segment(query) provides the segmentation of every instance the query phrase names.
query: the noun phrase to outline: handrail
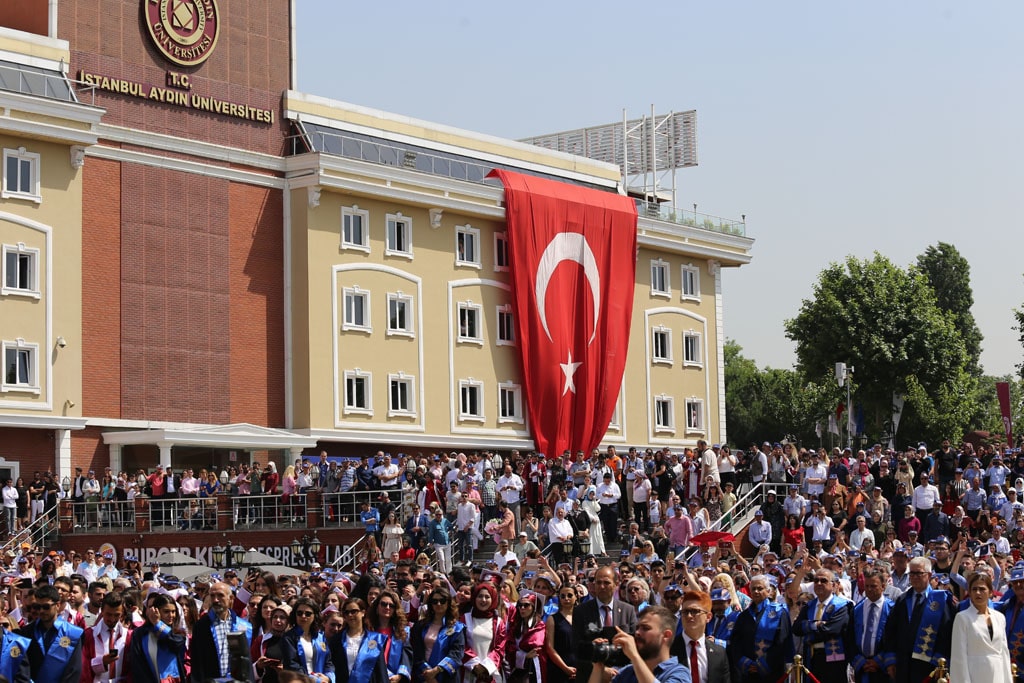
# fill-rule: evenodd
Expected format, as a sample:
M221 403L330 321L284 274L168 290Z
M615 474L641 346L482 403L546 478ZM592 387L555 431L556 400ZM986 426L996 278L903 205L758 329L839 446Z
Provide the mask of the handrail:
M342 571L349 567L354 567L356 558L367 541L367 536L362 536L354 543L346 547L331 565L337 570Z
M780 492L784 496L788 484L780 483L760 482L752 487L738 499L735 505L728 511L724 511L721 517L710 524L704 531L727 531L744 528L754 516L754 514L763 504L768 492L772 491L781 499ZM696 546L692 546L683 550L676 561L687 561L700 549Z
M34 548L42 545L49 533L56 532L57 520L57 507L51 507L38 517L31 523L17 532L7 540L0 551L4 552L11 551L17 553L23 543L28 543Z

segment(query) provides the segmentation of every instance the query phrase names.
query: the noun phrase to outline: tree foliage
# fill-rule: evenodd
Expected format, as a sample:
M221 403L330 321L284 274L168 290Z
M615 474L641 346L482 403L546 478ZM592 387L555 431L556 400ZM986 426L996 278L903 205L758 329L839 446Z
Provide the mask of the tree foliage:
M953 322L964 343L968 358L967 366L972 375L979 378L982 373L980 361L982 336L971 311L974 301L970 278L970 266L968 262L953 245L939 241L936 245L930 246L917 259L917 267L926 278L935 295L937 304L940 309L952 314Z
M894 392L907 396L899 431L899 441L921 439L934 442L944 437L959 438L970 419L960 402L972 394L975 381L968 369L969 355L952 313L941 309L926 276L916 268L904 270L876 252L872 259L860 260L851 256L843 264L833 263L820 274L811 299L804 300L796 317L785 322L786 335L796 343L797 369L809 378L829 374L837 361L854 366L857 384L854 402L865 409L865 431L869 439L881 439L892 417L892 397Z

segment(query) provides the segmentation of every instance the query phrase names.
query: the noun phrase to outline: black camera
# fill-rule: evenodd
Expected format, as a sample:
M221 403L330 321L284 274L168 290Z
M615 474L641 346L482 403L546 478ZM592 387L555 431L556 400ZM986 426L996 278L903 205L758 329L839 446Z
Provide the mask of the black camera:
M619 668L630 664L629 660L624 654L622 649L609 641L604 643L593 643L592 660L595 663L602 663L607 666Z

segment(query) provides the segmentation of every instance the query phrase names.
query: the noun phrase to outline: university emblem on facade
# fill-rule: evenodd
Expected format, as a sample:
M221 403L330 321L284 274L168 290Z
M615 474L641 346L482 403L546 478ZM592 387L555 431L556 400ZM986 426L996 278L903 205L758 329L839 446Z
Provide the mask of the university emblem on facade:
M197 66L206 60L215 48L219 34L220 24L219 10L215 0L143 0L144 21L156 48L169 60L184 67Z

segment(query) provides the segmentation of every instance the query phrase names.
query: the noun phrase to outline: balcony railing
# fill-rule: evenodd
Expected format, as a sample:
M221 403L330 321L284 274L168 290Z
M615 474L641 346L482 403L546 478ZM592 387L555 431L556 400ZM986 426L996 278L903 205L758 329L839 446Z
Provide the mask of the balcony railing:
M639 216L686 226L730 235L745 236L745 222L727 219L716 216L683 210L678 207L635 199Z

